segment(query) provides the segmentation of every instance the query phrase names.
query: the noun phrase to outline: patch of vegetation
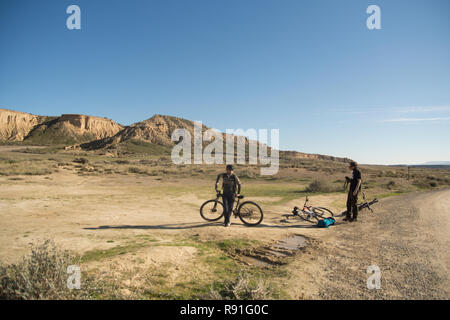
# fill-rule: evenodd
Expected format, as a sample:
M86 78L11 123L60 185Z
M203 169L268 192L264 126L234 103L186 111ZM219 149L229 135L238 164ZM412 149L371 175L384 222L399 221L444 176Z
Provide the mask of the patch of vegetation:
M121 298L118 290L110 283L104 283L84 273L80 289L69 289L67 284L68 278L67 267L78 263L77 259L68 251L58 249L53 242L48 240L39 245L33 246L29 255L25 255L19 263L7 265L0 264L0 299L26 300L39 299L56 299L61 300L68 299L117 298Z
M136 154L159 155L171 154L171 148L169 147L159 145L134 139L132 139L121 143L119 147L122 152L132 153Z
M217 241L213 244L223 251L227 253L232 252L233 254L236 250L246 248L254 247L259 244L259 241L254 240L238 239L225 239L227 240Z
M271 283L260 278L254 278L247 274L240 273L237 277L231 280L227 280L222 282L216 282L212 285L209 293L201 298L215 300L260 300L275 299L279 298L280 294Z
M393 189L396 185L395 181L392 180L388 182L386 186L388 189Z
M334 192L338 190L330 183L330 182L323 179L319 179L321 180L314 180L309 184L307 188L305 188L305 191L311 193L320 193L318 192L325 193Z
M385 193L376 195L375 197L379 199L381 199L394 196L402 195L404 193L400 192L391 192L389 193Z
M145 169L144 169L137 167L129 167L128 170L129 173L142 174L147 175L149 174L147 170Z
M106 249L101 249L91 250L84 253L81 258L81 262L98 261L103 259L112 257L136 251L141 248L145 247L147 245L144 243L129 243L131 244L121 246L117 246L112 248Z
M244 248L255 246L259 242L243 239L231 239L216 241L201 241L195 236L186 239L182 239L169 243L158 243L154 245L173 246L185 246L194 247L198 250L196 263L199 266L207 266L204 273L205 277L201 279L187 279L178 283L169 285L167 283L167 274L157 274L163 272L160 267L158 272L152 271L151 285L145 289L142 295L147 298L156 299L215 299L222 295L227 299L233 299L233 296L228 293L227 285L233 283L239 277L240 273L245 273L245 279L249 280L248 287L249 289L248 294L244 294L245 286L241 287L244 291L238 290L236 292L241 298L262 298L257 289L258 285L265 284L267 288L275 288L263 279L267 279L287 276L286 272L283 268L265 269L258 267L245 265L228 254L234 252L236 248ZM270 296L278 298L278 294L275 290L270 292ZM242 285L247 281L243 279Z

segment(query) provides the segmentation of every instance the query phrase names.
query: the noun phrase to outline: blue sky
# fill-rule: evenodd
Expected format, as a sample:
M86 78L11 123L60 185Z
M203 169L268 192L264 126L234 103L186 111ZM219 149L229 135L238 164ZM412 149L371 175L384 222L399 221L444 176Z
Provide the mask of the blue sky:
M222 130L229 128L280 128L280 148L285 149L349 157L363 163L417 163L450 159L450 0L405 0L385 1L375 0L315 1L285 0L138 0L130 1L70 0L41 1L1 0L0 5L0 107L38 114L57 115L64 113L79 113L109 117L124 125L149 118L156 113L172 115L201 121L206 125ZM366 25L366 8L373 3L381 7L381 30L367 30ZM66 25L66 9L71 3L81 7L81 30L67 30Z

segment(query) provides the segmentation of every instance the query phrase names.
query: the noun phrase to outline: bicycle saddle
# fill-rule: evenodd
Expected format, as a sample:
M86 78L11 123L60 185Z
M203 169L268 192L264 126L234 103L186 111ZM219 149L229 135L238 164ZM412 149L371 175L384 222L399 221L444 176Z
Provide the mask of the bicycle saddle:
M236 198L240 199L243 199L244 197L245 196L241 195Z

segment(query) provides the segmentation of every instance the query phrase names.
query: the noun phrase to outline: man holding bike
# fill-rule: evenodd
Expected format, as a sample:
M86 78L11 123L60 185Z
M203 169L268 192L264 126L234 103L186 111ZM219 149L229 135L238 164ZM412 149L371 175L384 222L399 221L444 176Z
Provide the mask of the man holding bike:
M346 183L350 183L350 187L347 200L347 210L346 217L342 220L351 222L353 221L357 221L358 212L357 203L358 199L358 195L361 189L361 173L357 167L357 162L351 161L349 165L349 169L352 170L352 178L346 177ZM353 217L352 215L353 212Z
M222 179L222 197L224 209L224 215L225 219L224 223L225 227L231 226L230 219L236 195L239 196L241 188L241 184L239 179L234 173L234 169L232 165L226 165L226 172L218 175L216 181L215 188L217 192L220 179Z

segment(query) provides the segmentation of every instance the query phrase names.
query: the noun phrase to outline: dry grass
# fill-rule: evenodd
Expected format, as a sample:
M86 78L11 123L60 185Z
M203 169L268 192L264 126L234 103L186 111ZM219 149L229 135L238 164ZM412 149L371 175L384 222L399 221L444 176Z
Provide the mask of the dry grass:
M42 243L31 247L31 253L23 257L19 263L6 265L0 263L0 299L15 300L53 300L111 298L121 298L117 289L113 283L104 282L85 274L81 277L81 289L69 289L67 283L70 274L66 273L70 265L79 264L79 260L68 251L57 248L53 242L47 240Z
M276 290L267 282L261 279L253 279L248 275L240 273L237 278L218 284L219 289L215 289L212 285L210 292L202 298L213 300L264 300L276 298L277 294Z

